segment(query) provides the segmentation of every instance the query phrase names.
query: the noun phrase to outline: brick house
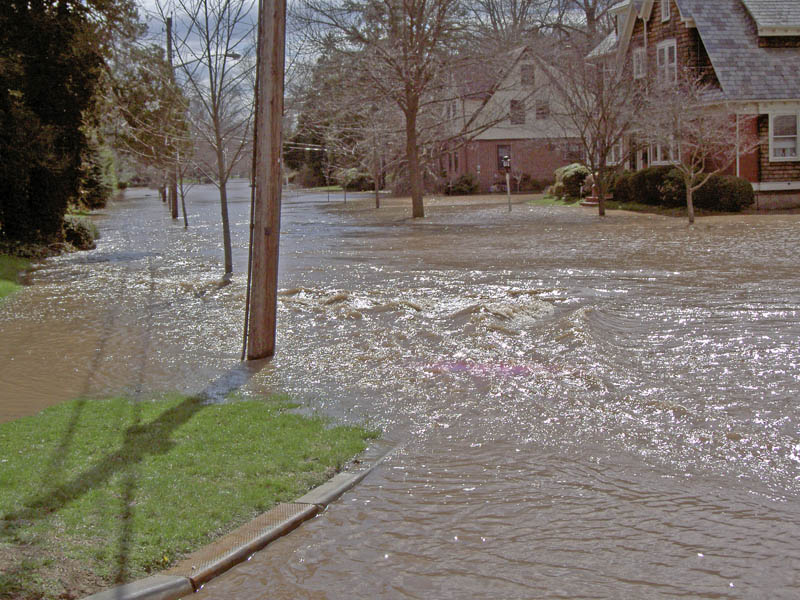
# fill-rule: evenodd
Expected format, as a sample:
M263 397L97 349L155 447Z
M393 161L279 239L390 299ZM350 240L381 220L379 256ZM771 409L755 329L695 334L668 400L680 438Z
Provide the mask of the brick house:
M764 208L800 206L800 0L624 0L610 10L616 21L616 30L589 55L589 60L629 61L633 78L655 77L660 80L675 80L679 71L693 72L719 90L721 99L732 107L738 115L756 118L742 119L742 127L747 127L762 140L754 152L739 155L729 172L748 179L756 191L757 205ZM639 150L633 158L630 166L637 169L650 165L670 164L671 149L650 146Z
M442 149L439 156L439 167L448 182L454 182L460 175L471 174L475 177L482 192L492 191L506 184L502 161L503 156L510 156L512 177L525 175L534 180L552 182L554 169L581 159L582 149L579 141L566 135L564 127L553 118L557 100L551 92L545 75L535 60L529 48L521 48L511 54L509 69L496 84L480 93L464 84L458 98L446 106L444 118L450 125L451 139ZM516 184L512 180L512 190Z

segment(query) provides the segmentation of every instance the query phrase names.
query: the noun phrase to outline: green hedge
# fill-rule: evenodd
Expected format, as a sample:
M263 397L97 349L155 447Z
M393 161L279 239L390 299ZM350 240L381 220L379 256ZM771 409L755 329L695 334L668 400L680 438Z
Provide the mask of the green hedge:
M447 195L467 195L474 194L478 189L478 184L474 175L467 173L469 174L464 174L458 177L454 182L447 186L446 191Z
M644 169L633 173L624 172L618 176L613 189L614 200L621 202L636 202L642 204L667 208L682 207L686 205L686 194L684 182L679 171L671 166L660 166ZM726 212L739 212L754 202L754 192L751 183L742 178L724 175L713 175L693 196L694 206L699 209Z

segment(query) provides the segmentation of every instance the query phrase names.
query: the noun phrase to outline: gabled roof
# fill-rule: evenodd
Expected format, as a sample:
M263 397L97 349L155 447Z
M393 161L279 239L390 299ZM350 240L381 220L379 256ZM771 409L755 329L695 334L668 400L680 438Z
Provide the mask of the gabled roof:
M644 0L630 0L625 9L627 13L624 24L624 29L618 32L617 57L620 61L627 53L628 47L635 24L643 5Z
M756 23L759 36L800 35L800 1L796 0L743 0L745 6Z
M682 14L693 19L713 66L725 97L729 100L763 100L800 99L800 48L760 47L757 26L744 4L757 4L794 5L798 0L676 0Z
M586 59L595 59L610 55L615 53L617 49L617 44L618 40L616 32L612 31L604 40L587 55Z

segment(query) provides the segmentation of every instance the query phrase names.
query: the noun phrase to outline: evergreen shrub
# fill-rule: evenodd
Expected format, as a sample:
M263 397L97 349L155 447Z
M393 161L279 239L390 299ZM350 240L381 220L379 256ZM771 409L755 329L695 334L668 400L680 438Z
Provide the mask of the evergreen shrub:
M702 209L727 212L738 212L754 203L755 195L751 183L745 179L739 177L723 175L715 175L710 178L708 182L694 193L693 200L696 207Z
M667 208L686 207L686 189L680 171L671 166L657 166L632 173L624 172L617 178L613 188L614 199L619 202L634 202ZM714 175L699 189L693 193L693 201L695 208L713 211L728 212L739 212L754 202L754 192L751 183L742 178L725 175Z
M449 195L468 195L476 193L478 189L478 184L475 178L471 173L467 173L460 176L451 184L448 187L446 191Z
M557 196L565 195L572 198L576 198L580 197L582 186L586 177L590 174L590 170L585 166L578 163L574 163L561 167L555 170L555 180L556 182L554 187L561 183L563 184L563 194L556 193Z
M88 219L71 215L65 215L64 219L63 230L65 241L78 250L87 250L95 248L95 240L99 237L99 233L95 225Z

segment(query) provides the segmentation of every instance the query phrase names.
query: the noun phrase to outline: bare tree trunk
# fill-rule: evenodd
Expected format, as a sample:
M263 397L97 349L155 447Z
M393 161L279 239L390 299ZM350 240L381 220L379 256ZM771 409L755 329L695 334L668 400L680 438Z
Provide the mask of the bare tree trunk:
M424 208L421 175L421 171L419 161L417 128L416 124L418 104L418 99L414 98L410 101L405 113L406 121L406 154L408 166L412 204L412 218L424 218Z
M605 197L606 193L605 190L605 186L602 182L602 178L597 176L597 179L601 180L596 182L597 187L598 199L598 214L601 218L605 216Z
M182 172L179 176L179 185L181 205L184 224L184 229L188 228L188 219L186 211L185 201L185 197L186 193L184 187L184 180Z
M687 209L689 224L693 224L695 219L694 218L693 195L693 190L691 185L687 185L687 195L686 193L687 201Z
M171 215L173 219L178 219L178 195L177 182L174 171L173 169L170 173L170 180L168 190L169 203L171 211Z
M184 225L184 229L188 228L188 219L186 211L185 200L185 195L182 191L181 194L181 203Z
M220 175L219 187L221 215L223 232L224 260L224 276L227 281L232 273L232 256L230 226L229 221L227 201L227 181L225 160L221 142L217 145L217 153L218 171Z
M373 161L372 161L375 196L375 205L376 209L380 208L379 188L380 186L379 182L380 176L380 167L377 155L377 138L375 133L373 130Z

